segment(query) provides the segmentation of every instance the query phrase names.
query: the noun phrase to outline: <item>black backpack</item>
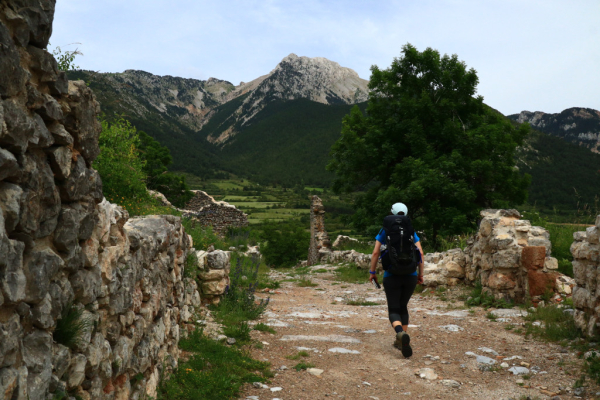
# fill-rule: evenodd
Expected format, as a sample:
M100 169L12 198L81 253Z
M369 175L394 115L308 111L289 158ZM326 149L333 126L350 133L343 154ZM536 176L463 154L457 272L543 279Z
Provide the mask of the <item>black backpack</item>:
M416 247L414 243L414 230L410 218L404 215L391 215L384 218L383 227L386 233L386 243L387 247L382 256L383 269L395 275L406 275L413 274L416 270L417 266Z

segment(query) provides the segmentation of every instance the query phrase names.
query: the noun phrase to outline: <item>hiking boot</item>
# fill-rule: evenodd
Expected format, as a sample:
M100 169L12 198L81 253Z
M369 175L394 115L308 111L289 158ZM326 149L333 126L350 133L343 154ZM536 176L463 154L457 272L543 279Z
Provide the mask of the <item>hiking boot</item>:
M410 345L410 337L407 332L401 331L396 334L396 339L393 346L401 350L402 354L405 358L411 357L413 352L412 353L412 349Z

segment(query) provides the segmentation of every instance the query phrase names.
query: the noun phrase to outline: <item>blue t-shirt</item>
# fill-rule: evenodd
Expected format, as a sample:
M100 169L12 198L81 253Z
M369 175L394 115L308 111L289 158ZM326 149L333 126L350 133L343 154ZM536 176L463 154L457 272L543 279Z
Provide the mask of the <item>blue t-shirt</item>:
M383 245L387 244L386 243L386 234L385 229L382 228L378 234L375 238L378 241ZM420 239L415 231L414 236L414 243L416 243L420 241ZM392 275L389 271L384 271L384 278ZM411 275L417 276L418 274L418 269ZM420 257L420 251L419 253L419 259Z

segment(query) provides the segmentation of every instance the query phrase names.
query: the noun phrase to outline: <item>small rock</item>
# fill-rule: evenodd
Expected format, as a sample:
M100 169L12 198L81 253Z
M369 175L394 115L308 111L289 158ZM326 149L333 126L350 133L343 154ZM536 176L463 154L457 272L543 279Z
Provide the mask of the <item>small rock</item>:
M449 324L451 325L440 326L439 328L442 330L449 332L455 332L464 331L464 328L461 327L457 325Z
M483 352L485 353L494 354L492 355L497 356L500 354L494 350L490 348L484 347L479 347L478 349Z
M281 370L287 370L288 368L288 367L284 365L279 368Z
M274 392L281 391L282 389L282 387L273 387L269 389L271 390L269 391Z
M479 354L476 358L477 362L481 364L491 365L496 364L496 362L495 360L485 356L479 356Z
M520 385L524 384L524 380L522 379L518 379L517 378L516 383Z
M454 380L447 379L441 381L442 385L449 387L455 388L459 388L461 385L460 383Z
M521 361L520 366L527 368L531 367L530 366L530 364L526 362L522 362Z
M371 384L365 381L366 382L362 382L363 385L367 386L371 386Z
M584 387L578 387L573 390L573 394L576 396L583 396L585 394L586 390Z
M228 345L232 345L236 343L236 339L234 338L227 338L227 340L226 341Z
M513 373L513 375L522 375L529 374L530 371L527 368L518 366L514 366L510 368L509 367L508 371Z
M360 352L356 350L353 350L342 348L337 347L335 348L328 349L329 352L347 354L360 354Z
M220 341L227 340L227 336L222 334L218 334L220 335L217 335L217 341Z
M434 380L438 377L434 370L431 368L422 368L415 374L418 376L423 379L430 380Z
M306 371L310 374L316 376L321 376L321 375L324 371L325 370L314 368L308 368Z
M509 368L509 364L505 362L504 362L500 364L501 367L505 369L508 368Z

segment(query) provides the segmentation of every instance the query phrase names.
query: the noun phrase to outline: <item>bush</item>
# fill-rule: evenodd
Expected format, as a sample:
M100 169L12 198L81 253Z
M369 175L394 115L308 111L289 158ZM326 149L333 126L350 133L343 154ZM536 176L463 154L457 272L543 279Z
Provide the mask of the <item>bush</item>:
M140 141L135 128L130 122L121 117L111 122L101 119L102 131L99 137L100 154L92 165L99 173L102 179L104 196L111 201L126 207L127 204L138 200L149 201L150 197L147 192L145 183L146 174L143 170L145 165L140 156L138 148Z
M287 224L280 224L276 225L268 225L264 227L263 234L263 240L267 242L262 246L261 251L264 257L267 265L275 267L290 267L295 265L300 260L307 259L310 240L310 236L308 232L299 226Z
M197 249L207 249L211 244L217 249L225 250L229 247L225 241L216 234L211 226L203 226L196 220L188 218L182 218L182 225L184 226L186 233L192 237L194 247Z
M254 293L258 284L258 269L260 265L260 260L256 259L250 259L246 257L237 257L232 264L232 268L230 274L230 284L225 294L219 304L213 308L214 314L218 322L228 326L238 325L245 321L257 319L264 311L268 304L268 299L257 302L256 303Z
M83 318L83 308L74 307L72 303L68 303L65 307L62 312L61 318L57 320L55 329L53 333L53 338L56 342L72 349L81 343L82 338L86 331L92 327L92 323L90 320Z

